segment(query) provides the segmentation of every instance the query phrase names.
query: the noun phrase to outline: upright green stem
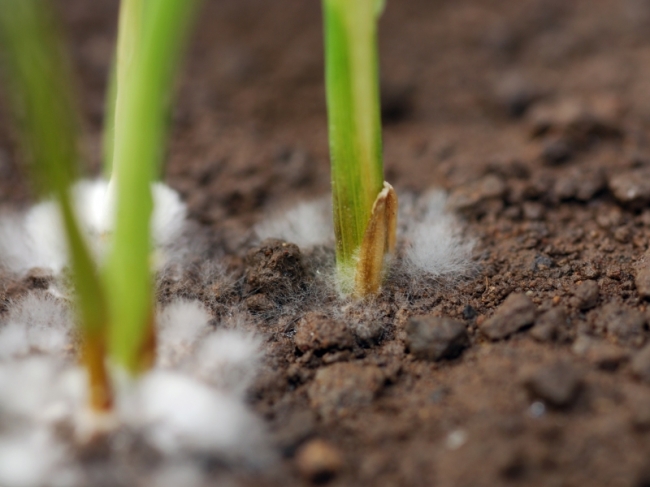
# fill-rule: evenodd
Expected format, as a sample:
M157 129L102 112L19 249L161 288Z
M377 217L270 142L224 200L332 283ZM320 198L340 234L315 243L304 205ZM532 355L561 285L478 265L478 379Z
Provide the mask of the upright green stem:
M143 0L123 0L120 26L135 32L120 34L118 51L116 104L114 129L113 174L117 198L116 217L112 246L106 267L106 278L111 312L110 343L112 356L130 371L137 372L151 362L151 348L154 344L152 278L150 272L150 220L152 209L151 185L162 159L166 128L166 111L173 83L173 77L188 26L196 5L196 0L159 0L148 3L142 12ZM146 14L144 20L137 21L137 15Z
M94 263L75 216L69 189L75 178L77 161L75 116L70 95L66 62L46 4L39 0L0 0L0 30L9 70L12 92L22 124L23 146L30 161L35 178L40 183L39 188L44 194L53 196L59 205L68 246L75 297L84 343L83 359L89 376L91 406L98 411L110 408L112 396L104 361L105 338L108 314L104 291Z
M325 47L326 79L334 221L336 240L337 265L340 275L345 276L351 273L371 215L373 205L383 186L383 171L378 74L377 25L378 0L323 0L325 27Z

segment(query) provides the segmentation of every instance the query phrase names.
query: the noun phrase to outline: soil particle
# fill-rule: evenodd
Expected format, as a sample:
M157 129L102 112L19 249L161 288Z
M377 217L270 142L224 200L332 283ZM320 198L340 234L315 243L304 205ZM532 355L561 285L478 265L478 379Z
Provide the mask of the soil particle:
M311 312L304 316L298 323L296 327L296 333L294 337L294 342L297 348L302 352L310 350L320 350L343 349L352 348L354 342L352 334L344 322L330 318L324 314L316 312Z
M650 392L643 388L635 387L629 389L626 394L626 398L630 409L630 420L634 428L641 431L646 431L650 429Z
M271 312L276 309L276 303L263 294L255 294L248 297L245 301L246 306L251 313L258 314L267 314Z
M531 131L533 136L548 134L564 137L571 145L577 148L582 148L588 145L594 137L620 137L621 133L619 126L619 107L615 100L610 103L591 104L575 98L566 98L549 103L536 105L530 112Z
M457 357L469 343L466 327L463 323L446 317L424 316L411 317L406 327L407 345L411 353L418 358L433 361Z
M523 214L524 218L528 220L542 220L545 213L545 209L543 205L537 202L527 201L522 204Z
M41 268L32 268L27 274L24 279L25 284L32 289L47 289L54 280L54 276L49 270Z
M575 342L572 347L573 352L580 356L584 357L587 361L594 365L599 369L611 371L616 370L623 363L629 359L629 355L626 350L616 345L581 334Z
M510 74L499 79L494 88L494 94L495 102L504 109L507 114L514 118L520 118L540 95L539 91L527 80L516 74Z
M318 370L313 382L309 385L307 390L311 405L323 418L327 420L348 415L351 409L368 406L382 389L385 381L384 375L379 367L371 365L363 365L359 363L337 363Z
M631 362L631 369L634 375L645 382L650 384L650 345L648 345L634 355Z
M625 345L640 347L645 342L644 328L646 320L642 312L633 308L613 302L611 302L602 307L596 318L595 324L598 331L604 331L618 343Z
M296 411L294 410L276 415L275 422L275 428L274 441L285 455L293 455L298 446L308 439L312 435L316 425L316 418L314 412L307 408Z
M542 342L559 341L564 341L568 340L570 336L569 321L567 314L564 308L560 307L555 307L545 312L539 316L529 334L535 339Z
M611 176L608 183L610 189L618 201L626 205L634 207L641 207L650 202L650 167L641 167L643 168L634 169L620 173L616 173Z
M504 196L506 189L506 185L502 178L493 174L488 174L483 178L474 182L457 188L451 192L447 202L449 209L459 211L466 211L470 210L481 213L484 209L482 204L492 200L499 200Z
M305 271L300 250L297 245L274 239L266 239L260 246L250 249L246 257L246 270L244 290L244 295L264 294L269 300L280 304L301 295L305 288ZM265 308L268 304L264 304L261 308ZM258 303L253 304L259 308Z
M533 397L541 400L554 407L561 408L568 407L574 402L577 397L583 382L582 375L572 363L563 360L559 360L553 364L542 366L534 370L524 373L523 382L524 386Z
M493 340L503 339L525 327L532 324L535 319L536 309L534 304L529 297L521 293L512 293L506 299L497 309L494 315L485 321L480 326L480 330L489 338Z
M339 450L326 441L319 439L314 439L302 446L297 453L296 458L296 466L299 472L305 479L315 483L324 483L332 479L340 471L343 466L343 459Z
M597 305L599 297L599 287L597 282L593 280L586 280L581 283L573 290L574 298L571 303L580 310L587 310L592 308Z
M553 136L555 137L549 137L543 141L541 152L541 157L544 162L551 165L558 165L570 160L573 154L573 150L571 144L567 140L562 137Z
M649 258L650 257L646 256L645 260L640 263L637 268L635 278L635 284L638 292L641 297L646 298L650 298L650 263Z

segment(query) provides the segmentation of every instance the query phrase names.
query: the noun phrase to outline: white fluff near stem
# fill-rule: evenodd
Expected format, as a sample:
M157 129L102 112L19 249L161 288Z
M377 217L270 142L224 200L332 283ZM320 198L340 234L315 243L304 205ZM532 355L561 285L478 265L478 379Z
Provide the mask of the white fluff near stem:
M404 243L404 251L402 266L404 272L413 276L420 276L436 278L448 277L453 279L465 275L473 266L471 258L475 243L474 239L463 237L461 224L456 217L446 211L446 193L434 190L423 195L417 200L403 198L401 220L401 238Z
M278 238L296 244L303 250L320 245L332 244L334 238L330 198L321 198L310 202L301 202L296 206L282 212L276 212L268 216L255 226L255 232L260 241L269 238Z
M67 246L60 212L56 202L48 200L34 205L21 219L13 215L6 215L0 219L0 263L15 272L21 273L36 267L48 269L58 275L68 263ZM73 204L82 230L93 253L99 261L103 258L110 243L110 235L113 228L115 212L115 185L104 180L81 180L72 187ZM152 194L154 206L151 222L152 239L157 253L157 264L161 265L165 262L164 249L172 244L184 230L187 208L176 192L162 183L152 183Z
M22 356L34 351L41 353L58 354L63 354L70 346L73 329L73 321L68 308L62 301L47 294L31 292L25 297L10 308L7 318L0 325L0 359Z
M140 433L145 441L165 455L182 459L193 453L214 456L227 462L261 465L272 459L264 425L244 401L245 391L252 383L261 360L260 341L251 334L237 329L213 329L210 325L212 315L200 301L177 300L167 305L158 314L161 354L169 354L156 368L137 378L116 380L116 413L118 423ZM0 410L12 429L0 429L0 485L8 487L39 487L43 485L82 485L81 469L67 452L72 446L54 433L63 426L83 430L87 416L87 383L85 371L67 356L73 340L70 315L65 302L36 291L13 305L4 323L0 325L0 344L4 350L0 363ZM2 332L12 323L11 330L23 331L18 340L6 340ZM30 332L49 327L48 338L30 339ZM4 458L4 451L12 453Z

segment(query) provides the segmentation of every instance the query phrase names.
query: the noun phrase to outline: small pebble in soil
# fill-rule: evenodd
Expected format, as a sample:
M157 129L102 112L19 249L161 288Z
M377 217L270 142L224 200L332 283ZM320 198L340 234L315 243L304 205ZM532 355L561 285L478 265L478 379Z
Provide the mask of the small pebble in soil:
M302 352L310 350L351 349L355 341L345 322L331 318L322 313L314 312L310 312L299 321L296 327L296 332L294 338L294 342L297 348Z
M297 468L302 477L314 483L324 483L334 478L339 472L343 466L343 457L339 450L329 443L321 439L313 439L301 447L298 451L295 459Z
M613 302L607 304L600 309L595 321L596 327L599 331L604 331L618 343L625 345L640 347L645 341L645 334L644 329L646 320L644 314L639 310Z
M587 310L594 307L598 303L599 293L599 287L597 282L593 280L585 280L576 287L573 291L575 300L571 303L581 310Z
M307 391L311 407L317 411L325 420L347 415L349 408L369 405L384 386L385 376L379 367L370 365L364 365L357 363L336 363L318 370L313 381L308 387Z
M489 338L493 340L503 339L527 326L532 324L535 321L536 309L535 305L529 297L521 293L512 293L506 299L497 309L493 316L485 321L480 326L480 331Z
M576 399L583 383L582 374L578 371L574 365L566 361L558 361L549 365L545 365L523 373L523 384L532 397L540 400L551 406L558 408L562 408L570 406Z
M447 317L425 316L417 316L409 319L406 329L407 338L406 343L411 353L418 358L433 361L457 357L466 346L470 345L465 325L460 322Z
M614 344L585 335L580 335L575 341L572 346L572 351L576 354L585 358L589 362L602 370L612 371L618 369L620 365L629 359L629 355L626 350Z
M564 308L560 307L554 307L539 316L529 334L535 339L541 342L559 341L563 341L568 338L569 332L569 322L567 314Z
M647 383L650 383L650 345L648 345L635 354L631 362L631 369L633 374L638 378L642 380Z
M545 404L541 401L535 401L529 406L528 411L529 416L536 419L541 417L545 414L546 410L546 408Z
M47 289L54 280L54 276L50 270L42 268L31 268L25 277L24 281L27 286L32 289Z
M246 256L246 271L245 282L243 291L245 295L263 294L269 299L277 303L283 303L300 296L305 288L305 271L303 265L301 253L297 245L275 239L267 239L258 246L249 250Z
M641 431L648 431L650 428L650 391L643 388L636 387L631 389L626 393L626 397L630 413L630 420L634 428Z
M446 448L450 450L456 450L463 446L467 441L468 436L466 431L461 429L457 429L449 433L446 438L445 443Z
M533 261L532 270L534 271L547 270L553 267L554 263L552 259L545 255L540 254L536 255Z
M635 284L638 292L641 297L646 298L650 298L650 255L646 255L644 260L639 264L636 270L635 280Z
M506 189L506 185L503 179L493 174L489 174L481 179L472 183L461 186L452 191L447 201L447 205L449 209L457 211L464 211L471 210L481 212L483 204L491 200L500 200L504 196Z
M650 167L644 167L621 172L614 172L608 181L608 185L614 196L620 203L634 207L641 207L650 203Z
M553 165L558 165L570 160L573 154L573 149L569 141L562 137L553 136L548 138L543 141L541 151L541 158L546 164Z

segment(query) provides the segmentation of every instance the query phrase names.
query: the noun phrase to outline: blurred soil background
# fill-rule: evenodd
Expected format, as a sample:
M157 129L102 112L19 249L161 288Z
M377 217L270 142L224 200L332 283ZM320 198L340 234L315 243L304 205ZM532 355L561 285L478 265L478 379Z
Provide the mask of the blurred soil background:
M254 244L249 230L267 211L328 194L329 181L320 1L206 0L180 82L166 179L188 202L191 218L208 230L214 250L240 280L231 290L207 288L189 273L182 286L163 285L163 300L175 295L199 297L217 313L239 303L250 311L266 341L267 365L251 393L250 402L267 421L282 460L268 472L234 472L206 462L219 485L299 486L319 482L334 486L649 486L650 478L650 314L650 257L646 257L650 228L650 0L389 0L380 27L386 178L401 192L443 188L450 192L449 206L464 218L469 234L476 238L477 275L456 285L411 290L387 289L370 314L356 305L334 319L319 303L285 304L273 289L309 286L309 256L276 242ZM99 170L104 99L115 37L117 0L57 0L72 58L85 133L83 144L90 174ZM31 199L4 102L0 120L0 199L5 208L27 205ZM0 309L38 282L32 278L17 283L6 276L0 279ZM118 473L94 485L122 485Z

